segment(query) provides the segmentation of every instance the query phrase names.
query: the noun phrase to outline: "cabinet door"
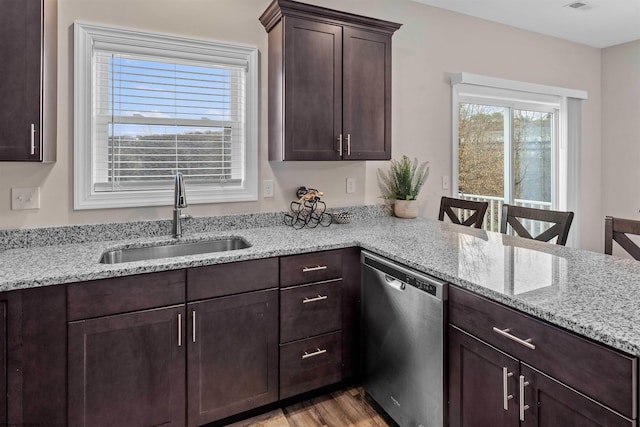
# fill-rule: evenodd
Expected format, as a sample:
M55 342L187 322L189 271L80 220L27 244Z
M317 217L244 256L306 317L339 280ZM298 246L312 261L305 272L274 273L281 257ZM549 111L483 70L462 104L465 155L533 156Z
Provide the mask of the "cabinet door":
M524 421L520 424L524 427L531 426L544 426L548 427L565 426L595 427L602 426L613 427L620 426L632 427L636 423L617 414L598 403L525 364L521 364L521 374L525 383L523 400L524 404L530 406L524 412Z
M69 323L68 329L69 363L69 404L68 408L69 426L185 426L185 366L184 305L170 307L73 322Z
M67 427L67 351L66 286L56 285L22 290L20 319L21 323L20 343L21 349L21 398L22 424L27 425L45 425L49 427Z
M286 17L285 22L284 54L285 62L285 117L284 121L285 135L284 160L339 160L340 156L337 139L342 131L342 27L301 19Z
M342 158L352 160L382 160L391 158L391 35L387 35L345 27L344 32L344 57L343 92L344 99L343 116L343 130L345 139L345 146Z
M518 417L517 385L519 361L478 340L457 328L449 326L449 407L450 427L485 427L518 426Z
M40 77L41 61L42 0L1 0L0 5L0 73L0 98L3 102L0 106L0 160L39 160L40 156L39 130L40 124L40 95L41 81ZM35 128L33 153L31 141L31 124Z
M5 301L0 301L0 380L0 425L7 425L7 356L7 345L6 336L7 329L6 321L7 323L6 315L7 313Z
M355 378L359 380L361 372L361 365L360 367L361 355L360 335L361 329L361 280L360 247L342 249L343 255L342 314L342 348L343 380L347 380Z
M278 397L278 291L274 289L207 300L188 304L189 321L188 380L188 426L198 426L276 401Z

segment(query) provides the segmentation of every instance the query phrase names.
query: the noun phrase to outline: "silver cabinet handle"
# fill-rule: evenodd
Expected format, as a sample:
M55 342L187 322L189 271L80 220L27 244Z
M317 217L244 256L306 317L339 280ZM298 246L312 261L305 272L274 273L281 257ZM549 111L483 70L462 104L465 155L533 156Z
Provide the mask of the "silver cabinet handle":
M501 329L494 327L493 326L493 331L501 335L522 345L530 349L535 350L536 346L530 342L533 341L529 338L524 340L513 335L509 333L511 329Z
M351 154L351 150L350 143L351 141L350 134L347 134L347 139L346 137L347 143L347 156L350 156Z
M304 267L302 270L303 273L315 271L323 270L327 269L327 266L323 266L317 265L319 266L311 267Z
M305 297L304 298L302 302L304 304L308 303L315 302L328 299L328 295L322 295L318 294L318 296L313 298Z
M195 343L196 341L196 313L195 309L192 313L192 342Z
M341 154L342 156L343 144L343 138L341 133L338 138L337 137L339 144L337 152Z
M182 315L180 314L178 314L178 330L177 332L178 346L181 346L182 344Z
M525 381L525 377L523 375L519 375L519 386L520 412L519 410L520 417L520 421L525 421L525 411L531 407L525 404L525 387L529 385L529 381Z
M320 355L325 353L328 351L325 349L321 349L318 347L317 346L317 350L311 353L308 353L306 350L302 356L302 359L304 359Z
M503 406L505 411L508 411L508 401L512 399L513 399L513 395L508 394L508 378L513 376L513 372L508 372L508 369L505 367L503 367Z
M31 155L34 155L35 153L35 135L36 131L35 128L35 124L32 123L31 126L30 130L31 150Z

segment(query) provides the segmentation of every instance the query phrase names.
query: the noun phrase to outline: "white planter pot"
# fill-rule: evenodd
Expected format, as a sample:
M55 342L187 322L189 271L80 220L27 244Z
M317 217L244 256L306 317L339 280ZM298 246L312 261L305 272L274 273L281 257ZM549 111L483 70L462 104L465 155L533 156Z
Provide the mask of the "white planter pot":
M395 200L394 207L394 213L396 217L403 218L416 218L418 213L418 204L417 200Z

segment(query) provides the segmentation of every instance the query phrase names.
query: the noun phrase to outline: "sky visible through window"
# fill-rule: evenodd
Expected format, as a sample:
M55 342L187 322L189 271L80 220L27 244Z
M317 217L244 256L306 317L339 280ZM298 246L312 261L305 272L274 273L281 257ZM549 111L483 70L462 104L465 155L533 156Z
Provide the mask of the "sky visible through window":
M110 61L109 72L111 83L109 99L111 103L110 107L116 116L167 119L167 123L174 123L183 120L211 120L222 121L231 119L229 110L231 87L230 71L219 68L136 59L118 56L113 56Z
M142 182L164 181L180 171L193 180L198 180L223 182L230 178L233 160L232 152L234 128L239 120L241 99L237 98L241 93L236 70L194 63L169 62L154 58L143 58L114 54L105 57L108 62L108 73L101 89L108 99L107 126L109 145L105 177L113 191L113 185L132 188L131 183Z

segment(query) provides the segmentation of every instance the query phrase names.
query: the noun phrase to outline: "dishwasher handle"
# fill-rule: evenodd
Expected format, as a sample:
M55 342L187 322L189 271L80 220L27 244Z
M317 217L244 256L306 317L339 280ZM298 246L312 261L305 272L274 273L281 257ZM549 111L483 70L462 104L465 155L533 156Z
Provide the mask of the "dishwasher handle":
M385 274L384 276L386 284L393 288L399 291L404 291L406 287L406 283L403 282L390 276Z

